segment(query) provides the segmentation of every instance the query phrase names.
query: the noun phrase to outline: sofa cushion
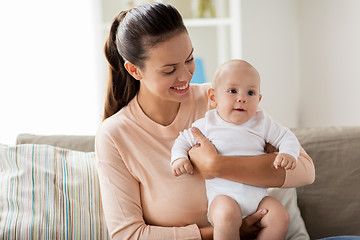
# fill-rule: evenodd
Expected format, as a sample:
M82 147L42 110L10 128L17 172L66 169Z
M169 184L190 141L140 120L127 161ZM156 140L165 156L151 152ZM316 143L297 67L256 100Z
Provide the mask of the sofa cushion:
M42 144L54 146L62 148L86 152L91 152L95 151L95 136L83 136L61 135L50 135L48 136L42 135L22 134L18 134L16 144Z
M314 162L316 173L316 178L314 183L303 187L297 188L298 204L311 239L342 235L360 235L360 193L359 188L360 184L360 127L321 127L317 128L313 128L295 129L293 130L305 150L312 158Z
M297 203L297 197L296 188L281 189L283 188L269 188L268 191L269 195L279 200L287 210L289 214L290 218L290 224L286 238L288 240L308 240L310 239L308 234L303 220L299 209Z
M97 174L94 152L88 153L62 149L45 145L21 145L10 147L0 144L0 239L110 239L103 217L99 185Z

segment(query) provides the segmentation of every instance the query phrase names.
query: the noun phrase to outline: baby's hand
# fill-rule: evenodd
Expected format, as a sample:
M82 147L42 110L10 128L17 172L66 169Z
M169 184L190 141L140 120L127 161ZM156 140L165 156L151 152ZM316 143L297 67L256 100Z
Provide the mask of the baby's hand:
M284 168L286 170L294 170L296 166L296 159L292 156L288 154L284 153L279 153L275 159L274 164L274 166L277 170L279 166Z
M189 159L187 158L180 158L176 160L175 160L172 165L171 168L172 168L172 172L175 176L179 176L185 173L193 174L193 167Z

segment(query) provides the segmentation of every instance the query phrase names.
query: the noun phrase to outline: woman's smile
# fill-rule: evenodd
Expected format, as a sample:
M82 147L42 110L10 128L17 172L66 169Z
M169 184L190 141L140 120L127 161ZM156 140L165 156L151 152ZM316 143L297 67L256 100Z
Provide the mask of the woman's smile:
M178 93L183 93L188 91L189 87L189 82L184 83L186 84L170 87L170 89L171 89Z

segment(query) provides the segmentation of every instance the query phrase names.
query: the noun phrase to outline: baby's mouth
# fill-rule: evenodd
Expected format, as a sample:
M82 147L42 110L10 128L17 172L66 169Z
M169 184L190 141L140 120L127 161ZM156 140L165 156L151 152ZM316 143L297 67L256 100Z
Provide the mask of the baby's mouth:
M237 108L235 109L234 110L241 112L247 111L245 109L241 108Z

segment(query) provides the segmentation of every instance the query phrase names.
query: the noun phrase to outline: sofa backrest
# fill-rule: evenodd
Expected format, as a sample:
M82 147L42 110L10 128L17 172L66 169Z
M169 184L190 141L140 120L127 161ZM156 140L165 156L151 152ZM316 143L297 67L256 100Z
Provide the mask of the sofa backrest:
M360 131L360 127L321 127L317 128L306 128L293 130L306 152L310 155L313 160L315 168L316 178L314 183L303 187L297 188L298 204L307 229L311 239L315 239L332 236L345 235L360 235Z
M93 152L95 148L95 136L84 136L62 135L51 135L47 136L43 135L21 134L17 136L16 144L41 144L54 146L62 148L86 152Z
M309 155L313 159L316 171L316 178L314 183L310 185L297 188L298 204L307 229L311 239L315 239L332 236L345 235L360 235L360 161L360 127L320 127L316 128L304 128L292 129L295 134L298 138L302 146ZM88 152L94 151L95 136L44 136L25 134L20 134L17 139L17 144L46 144L69 149Z

